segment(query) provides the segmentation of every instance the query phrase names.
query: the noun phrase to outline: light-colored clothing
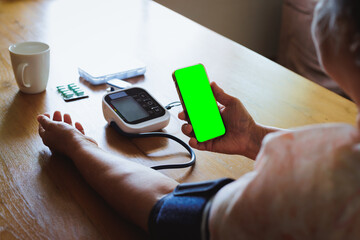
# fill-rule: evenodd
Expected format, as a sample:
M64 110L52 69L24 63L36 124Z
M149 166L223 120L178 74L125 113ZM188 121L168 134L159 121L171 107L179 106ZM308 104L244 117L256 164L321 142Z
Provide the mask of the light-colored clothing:
M358 130L350 125L342 124L324 124L305 127L286 132L281 132L270 134L264 139L262 148L256 160L254 171L247 174L220 190L214 199L210 214L209 226L211 239L337 239L360 239L360 142Z

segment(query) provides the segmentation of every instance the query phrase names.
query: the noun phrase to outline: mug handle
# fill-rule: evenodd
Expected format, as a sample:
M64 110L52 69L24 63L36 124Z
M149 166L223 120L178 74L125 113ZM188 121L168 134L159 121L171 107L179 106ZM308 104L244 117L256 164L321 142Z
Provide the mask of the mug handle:
M28 63L22 63L18 65L17 70L17 76L21 78L20 79L23 85L24 86L28 88L32 86L31 85L30 83L26 83L25 80L24 73L25 69L28 65Z

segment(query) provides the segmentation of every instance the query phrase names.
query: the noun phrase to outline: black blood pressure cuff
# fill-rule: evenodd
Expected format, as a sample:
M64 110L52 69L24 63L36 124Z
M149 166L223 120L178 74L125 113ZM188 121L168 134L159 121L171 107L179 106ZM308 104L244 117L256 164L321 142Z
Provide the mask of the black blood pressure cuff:
M233 181L232 179L224 178L218 180L194 183L187 183L178 185L173 192L167 195L157 202L150 213L149 222L149 230L151 239L168 240L170 239L175 240L181 239L190 240L203 238L202 234L203 214L206 205L208 209L207 202L224 186ZM208 232L207 227L207 215L205 221L205 232Z

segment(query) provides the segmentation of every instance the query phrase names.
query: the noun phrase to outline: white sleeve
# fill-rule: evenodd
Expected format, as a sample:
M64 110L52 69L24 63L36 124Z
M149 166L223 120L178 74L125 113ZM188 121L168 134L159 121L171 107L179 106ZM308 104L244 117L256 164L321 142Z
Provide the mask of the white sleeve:
M255 170L243 176L236 181L226 186L216 194L210 212L209 221L210 239L244 239L248 240L259 239L360 239L360 220L360 140L358 131L350 125L338 124L327 124L298 129L294 131L285 133L271 134L264 140L262 148L258 156Z

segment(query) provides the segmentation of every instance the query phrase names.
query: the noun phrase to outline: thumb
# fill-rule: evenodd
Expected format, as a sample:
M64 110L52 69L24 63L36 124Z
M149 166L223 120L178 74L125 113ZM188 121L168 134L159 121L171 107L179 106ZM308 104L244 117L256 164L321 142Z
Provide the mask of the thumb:
M37 118L37 120L42 127L46 130L47 130L52 123L53 123L51 119L50 121L50 118L45 115L39 115Z
M211 82L211 87L215 97L216 101L217 101L221 104L225 106L230 105L234 98L234 97L231 96L225 93L223 89L218 86L215 82Z

